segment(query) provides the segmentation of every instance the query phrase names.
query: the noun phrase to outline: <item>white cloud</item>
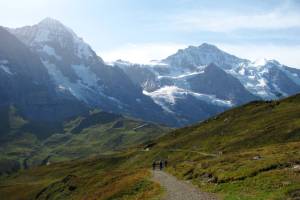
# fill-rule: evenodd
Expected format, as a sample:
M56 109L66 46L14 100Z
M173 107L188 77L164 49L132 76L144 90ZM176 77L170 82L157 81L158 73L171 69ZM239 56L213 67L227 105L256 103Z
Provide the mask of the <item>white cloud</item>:
M68 1L54 0L0 0L0 6L1 10L0 15L0 25L10 27L17 27L34 24L46 17L51 17L62 16L62 10L66 11ZM70 1L69 4L70 6Z
M246 43L240 44L216 43L215 45L226 52L230 53L239 57L249 59L253 61L263 58L269 59L273 59L277 60L281 63L287 65L291 67L295 67L300 68L300 45L288 46L281 45L263 44L259 45L255 44L250 44ZM130 44L124 45L118 48L107 51L97 52L106 62L114 61L118 59L129 61L133 63L143 63L145 64L152 60L159 60L163 59L172 54L176 53L178 49L182 49L187 47L187 44L171 43L147 43L143 44Z
M98 53L104 60L108 62L113 61L120 59L128 61L135 63L148 63L152 60L157 60L165 58L170 55L177 52L178 49L184 48L187 46L186 45L174 43L145 43L141 44L127 44L112 50L98 52Z
M258 59L264 58L269 59L273 59L277 60L281 63L291 67L300 68L300 45L288 46L280 45L264 44L260 45L254 44L238 44L238 45L219 43L220 44L216 44L219 48L227 52L242 58L246 58L251 60L254 61Z
M256 13L249 11L248 13L232 12L224 12L224 10L197 10L189 11L180 15L169 16L169 20L168 24L171 24L167 27L177 30L190 31L205 31L224 32L228 32L240 29L272 29L295 28L295 27L300 28L300 14L299 10L295 10L289 1L283 1L283 3L275 9L268 11L264 12Z

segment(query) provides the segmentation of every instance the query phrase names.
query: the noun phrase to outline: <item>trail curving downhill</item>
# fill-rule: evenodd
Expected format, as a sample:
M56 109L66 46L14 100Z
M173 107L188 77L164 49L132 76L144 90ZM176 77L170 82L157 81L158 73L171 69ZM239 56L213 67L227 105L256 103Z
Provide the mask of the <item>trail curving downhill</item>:
M194 186L193 185L183 181L181 181L177 179L173 176L165 172L157 170L156 170L154 171L153 172L153 181L154 181L160 184L165 190L166 191L164 195L161 200L217 200L217 199L214 195L198 191L200 190Z

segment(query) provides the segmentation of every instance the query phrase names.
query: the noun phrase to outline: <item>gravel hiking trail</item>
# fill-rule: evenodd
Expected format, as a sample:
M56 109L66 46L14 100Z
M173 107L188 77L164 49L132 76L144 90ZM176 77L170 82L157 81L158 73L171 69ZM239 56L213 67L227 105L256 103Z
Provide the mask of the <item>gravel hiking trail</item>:
M154 171L153 172L153 181L154 181L160 184L165 190L165 192L161 199L162 200L217 200L217 199L214 195L202 192L200 192L198 188L187 182L178 180L173 176L163 171L156 170Z

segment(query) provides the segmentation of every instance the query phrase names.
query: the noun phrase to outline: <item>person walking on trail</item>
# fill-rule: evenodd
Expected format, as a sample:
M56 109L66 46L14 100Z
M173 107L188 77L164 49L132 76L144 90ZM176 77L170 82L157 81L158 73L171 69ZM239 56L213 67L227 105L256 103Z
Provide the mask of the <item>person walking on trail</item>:
M153 161L152 166L153 170L155 170L156 166L156 161Z
M164 169L163 168L163 163L161 159L159 163L160 170Z
M168 161L166 159L164 162L164 167L166 168L168 164Z

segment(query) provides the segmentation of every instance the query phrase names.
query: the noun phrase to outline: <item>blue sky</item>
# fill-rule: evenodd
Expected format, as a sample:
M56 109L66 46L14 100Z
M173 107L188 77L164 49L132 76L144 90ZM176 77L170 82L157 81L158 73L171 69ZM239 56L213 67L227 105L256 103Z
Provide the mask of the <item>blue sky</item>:
M108 61L120 58L134 62L146 62L152 59L161 59L177 51L178 48L183 48L189 45L199 45L204 42L215 44L222 49L239 56L253 60L264 57L276 59L285 64L295 67L300 67L300 0L178 0L57 0L0 0L0 26L16 27L35 24L47 17L55 18L74 30L78 35L84 38L101 57Z

